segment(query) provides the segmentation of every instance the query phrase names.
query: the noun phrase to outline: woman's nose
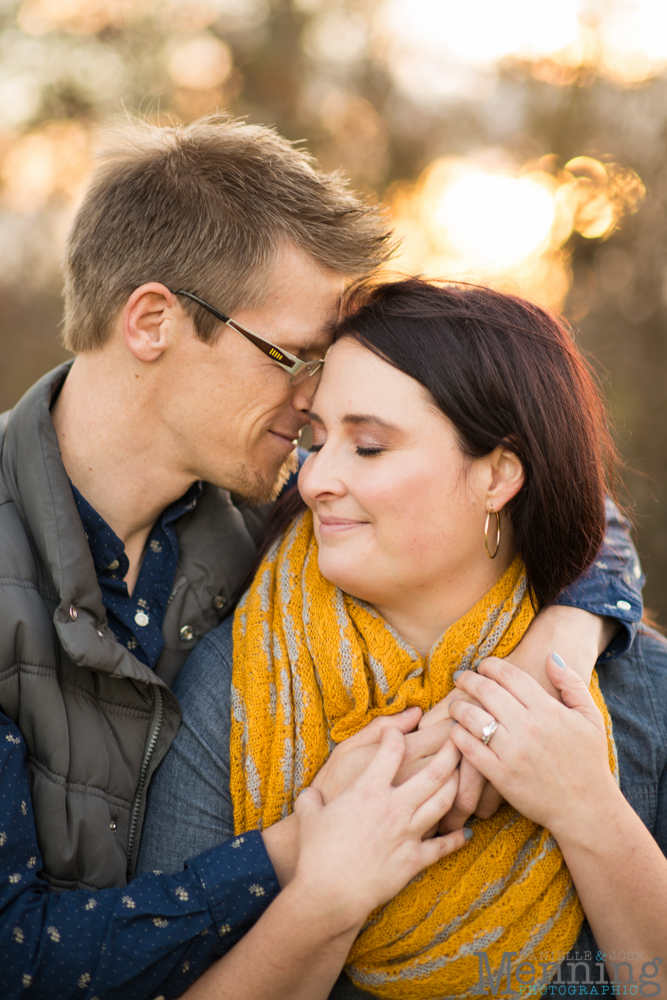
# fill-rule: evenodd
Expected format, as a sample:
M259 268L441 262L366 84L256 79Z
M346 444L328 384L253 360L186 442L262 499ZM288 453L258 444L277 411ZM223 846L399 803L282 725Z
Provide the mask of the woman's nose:
M307 504L311 505L317 502L339 498L347 493L346 488L337 468L337 464L333 450L325 446L320 451L313 453L306 459L299 473L299 489L303 498Z

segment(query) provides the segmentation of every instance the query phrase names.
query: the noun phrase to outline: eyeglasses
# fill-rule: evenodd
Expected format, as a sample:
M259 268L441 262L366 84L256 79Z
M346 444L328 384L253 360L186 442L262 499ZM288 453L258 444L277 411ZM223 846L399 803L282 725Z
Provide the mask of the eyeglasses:
M201 306L221 321L251 342L285 371L289 374L291 384L296 385L320 372L325 360L304 361L278 347L271 342L257 335L232 319L196 295L184 290L177 290L173 294L187 297Z

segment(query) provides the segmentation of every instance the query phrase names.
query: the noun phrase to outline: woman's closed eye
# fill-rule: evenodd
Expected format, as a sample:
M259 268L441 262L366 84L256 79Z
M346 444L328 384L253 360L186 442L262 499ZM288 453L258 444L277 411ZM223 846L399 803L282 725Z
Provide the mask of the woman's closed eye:
M357 454L362 457L369 457L381 454L385 449L381 446L368 446L366 447L359 445L354 448ZM318 453L323 447L325 443L312 443L308 449L309 453Z

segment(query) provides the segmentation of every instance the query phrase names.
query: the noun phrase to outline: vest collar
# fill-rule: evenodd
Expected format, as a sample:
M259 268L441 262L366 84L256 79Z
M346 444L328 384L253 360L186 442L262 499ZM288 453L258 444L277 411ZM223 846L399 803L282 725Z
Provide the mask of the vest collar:
M118 676L127 676L152 683L161 683L153 672L120 644L107 625L106 614L90 551L61 456L58 440L50 412L51 403L65 379L73 362L69 361L46 375L28 390L9 415L2 451L2 472L7 490L19 512L34 549L47 573L58 599L58 605L54 614L54 625L63 648L75 664Z

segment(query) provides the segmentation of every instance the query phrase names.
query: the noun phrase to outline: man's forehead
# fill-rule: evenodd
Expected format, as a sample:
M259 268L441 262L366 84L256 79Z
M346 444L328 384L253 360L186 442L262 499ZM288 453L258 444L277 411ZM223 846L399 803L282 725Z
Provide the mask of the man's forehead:
M271 315L271 324L275 339L281 347L295 354L300 352L319 353L323 355L333 342L333 331L340 315L342 294L331 297L320 296L322 302L318 305L311 301L308 309L301 312L296 302L289 317L279 308ZM268 298L265 303L266 312L271 313L271 302Z

